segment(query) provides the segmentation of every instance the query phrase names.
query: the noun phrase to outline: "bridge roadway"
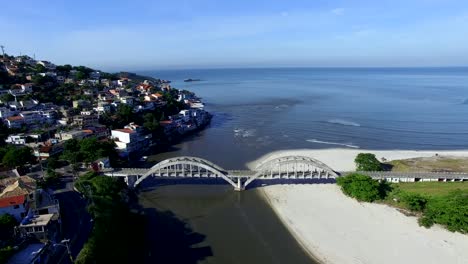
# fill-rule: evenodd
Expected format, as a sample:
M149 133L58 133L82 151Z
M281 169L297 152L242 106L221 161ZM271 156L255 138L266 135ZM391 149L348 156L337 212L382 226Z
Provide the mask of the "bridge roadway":
M326 165L319 161L308 157L298 156L285 156L279 158L273 159L260 164L253 170L225 170L215 164L203 159L194 157L180 157L172 158L159 162L151 168L127 168L103 169L102 173L108 176L117 177L124 177L126 182L129 186L136 187L145 179L149 177L168 178L222 178L234 187L235 190L243 190L253 181L257 179L267 180L276 179L334 179L342 175L348 174L353 172L336 172ZM468 181L468 173L424 172L398 172L385 171L381 172L358 172L367 175L375 179L397 182L432 181Z

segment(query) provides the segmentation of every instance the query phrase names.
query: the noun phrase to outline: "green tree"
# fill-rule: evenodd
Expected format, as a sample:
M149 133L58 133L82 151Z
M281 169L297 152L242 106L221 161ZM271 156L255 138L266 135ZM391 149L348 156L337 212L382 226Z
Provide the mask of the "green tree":
M371 202L381 198L380 195L381 194L380 189L381 189L378 181L374 180L368 176L354 173L346 176L341 177L337 178L337 183L345 194L351 197L353 197L360 201Z
M28 147L21 147L17 148L15 147L11 147L5 154L2 160L3 164L10 168L15 168L30 162L34 160L34 157L32 153L32 149Z
M72 70L72 66L68 64L61 66L57 66L56 69L57 72L61 72L62 73L67 74Z
M79 71L75 74L75 78L78 80L83 80L87 78L86 74L84 72L80 71Z
M143 127L150 131L155 131L160 128L158 127L160 126L158 121L156 117L153 113L146 113L143 117L144 120Z
M0 100L4 103L8 102L16 100L15 99L15 98L12 94L8 93L5 93L0 96Z
M43 73L47 71L46 67L41 64L36 64L34 69L36 73Z
M6 144L5 141L8 137L10 133L9 128L2 122L0 122L0 146L4 146ZM1 156L0 159L2 158Z
M47 159L47 168L50 169L54 170L58 168L60 164L59 163L58 159L55 157L51 157Z
M12 238L14 233L14 227L18 225L18 220L17 222L16 218L9 214L3 214L1 215L0 216L0 240L4 241L8 240Z
M61 157L62 159L66 160L72 164L76 164L77 162L81 161L81 155L79 141L75 139L71 139L64 142L64 150Z
M357 171L381 171L382 169L381 163L378 161L374 154L368 153L360 153L356 156L355 160L356 168Z

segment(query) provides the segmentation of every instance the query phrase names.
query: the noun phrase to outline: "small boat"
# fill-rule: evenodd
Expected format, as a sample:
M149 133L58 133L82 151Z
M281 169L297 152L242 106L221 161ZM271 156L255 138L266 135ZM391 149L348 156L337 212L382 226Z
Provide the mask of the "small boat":
M196 79L188 78L190 79L185 79L184 82L188 82L201 81L200 79Z

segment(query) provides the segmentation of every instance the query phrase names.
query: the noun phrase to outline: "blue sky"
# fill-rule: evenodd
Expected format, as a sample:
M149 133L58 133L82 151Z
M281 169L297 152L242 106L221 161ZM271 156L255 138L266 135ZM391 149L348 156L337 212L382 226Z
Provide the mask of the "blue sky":
M89 1L21 0L3 2L0 15L0 43L6 46L7 53L36 54L36 59L48 59L58 64L68 63L92 66L106 70L137 70L183 68L251 67L301 66L350 67L377 66L468 66L468 2L464 0L365 0L330 1L318 0L283 1L271 0L240 0L232 1L212 0L128 1Z

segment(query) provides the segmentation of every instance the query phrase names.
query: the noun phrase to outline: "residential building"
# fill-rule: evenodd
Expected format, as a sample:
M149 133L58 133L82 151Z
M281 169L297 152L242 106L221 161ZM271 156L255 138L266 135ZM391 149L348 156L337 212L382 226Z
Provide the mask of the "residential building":
M61 141L65 141L71 139L82 139L88 137L92 135L92 130L90 134L89 131L81 130L73 130L71 131L65 131L57 132L55 135L55 137Z
M9 214L16 218L17 221L21 221L23 218L27 213L28 207L27 209L26 196L24 195L18 195L16 196L8 197L4 198L0 198L0 214Z
M6 143L18 145L25 145L26 143L27 136L24 134L17 134L13 135L9 135L7 139L5 141Z
M38 61L37 64L39 64L43 66L47 69L50 70L55 70L56 68L56 67L53 63L46 61Z
M60 144L48 144L46 145L41 145L37 148L34 149L34 156L37 157L38 160L46 160L52 156L56 156L63 152L63 146Z
M83 111L82 114L73 117L73 125L79 126L80 128L84 128L90 126L96 125L99 124L99 117L95 114L90 112L90 114L83 114Z
M142 128L134 123L130 123L130 124L126 126L122 129L116 129L111 131L111 138L115 140L116 148L117 150L125 155L134 152L138 152L144 149L150 145L151 135L145 135Z
M120 100L122 103L128 105L133 106L135 102L135 98L131 96L123 96L125 97L121 97Z
M42 215L34 215L25 217L21 223L19 227L20 232L22 236L32 236L36 237L39 241L44 242L55 239L55 234L58 230L57 221L57 215L53 214L44 214Z
M91 106L90 102L86 100L75 100L72 102L73 108L87 108Z
M105 102L99 101L97 107L94 109L99 113L106 113L111 111L112 107L109 103Z
M95 72L91 72L89 75L90 79L99 80L101 75L101 72L97 71L93 71Z
M6 125L10 128L21 128L24 123L25 125L24 117L20 116L11 116L5 119Z
M33 193L36 188L36 181L28 176L22 176L20 177L10 177L0 180L0 187L1 191L0 196L0 214L4 214L7 213L13 215L19 222L26 215L29 208L27 201L28 197Z
M9 107L0 107L0 118L4 119L18 114L19 112L20 111L10 109Z

